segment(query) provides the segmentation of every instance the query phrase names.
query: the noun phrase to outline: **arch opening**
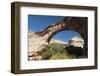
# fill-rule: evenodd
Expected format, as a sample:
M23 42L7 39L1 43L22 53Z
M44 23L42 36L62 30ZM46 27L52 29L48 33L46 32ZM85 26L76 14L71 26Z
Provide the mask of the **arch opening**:
M55 32L50 36L49 37L47 41L48 41L48 43L52 40L50 39L54 39L52 38L56 39L66 42L64 41L67 41L73 37L76 36L81 38L84 39L79 31L71 29L62 29L60 30L56 32ZM63 37L63 38L60 37L64 36ZM66 38L66 39L65 40L65 38ZM63 40L61 40L61 39L62 39Z
M61 41L66 43L72 38L76 36L80 38L82 38L82 36L80 35L81 34L76 31L70 30L62 30L58 32L57 32L50 37L47 39L49 39L48 42L50 43L52 39L55 40Z

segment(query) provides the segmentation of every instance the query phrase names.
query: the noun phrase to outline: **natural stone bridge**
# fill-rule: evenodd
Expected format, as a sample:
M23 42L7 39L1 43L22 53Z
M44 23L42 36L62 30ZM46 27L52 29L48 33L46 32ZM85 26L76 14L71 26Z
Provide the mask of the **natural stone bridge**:
M87 26L88 28L87 22L87 18L85 17L67 17L65 18L61 21L55 24L50 25L42 31L37 32L33 33L30 33L29 38L29 52L36 52L41 51L46 47L44 46L48 45L53 36L57 33L61 31L68 30L70 30L78 32L83 39L84 41L84 52L87 57L87 38L88 40L87 31Z

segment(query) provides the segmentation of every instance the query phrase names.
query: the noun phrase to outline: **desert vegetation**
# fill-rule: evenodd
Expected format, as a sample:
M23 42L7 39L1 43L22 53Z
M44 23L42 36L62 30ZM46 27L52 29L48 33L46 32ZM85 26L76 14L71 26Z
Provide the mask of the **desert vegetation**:
M45 59L55 60L56 59L71 59L80 58L81 55L82 57L83 53L82 54L83 50L81 47L74 47L72 46L66 47L61 44L57 43L51 43L53 44L49 44L45 49L45 51L42 56L43 61Z
M71 45L70 46L66 46L62 44L55 42L53 43L52 43L46 46L44 50L39 52L34 53L32 56L33 56L33 60L51 60L64 59L73 59L84 58L84 52L83 48L79 47L75 47Z

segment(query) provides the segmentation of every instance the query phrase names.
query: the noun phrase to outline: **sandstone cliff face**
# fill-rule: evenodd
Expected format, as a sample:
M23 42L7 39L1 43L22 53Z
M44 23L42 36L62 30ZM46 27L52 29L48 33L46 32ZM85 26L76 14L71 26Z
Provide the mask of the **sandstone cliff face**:
M37 34L36 34L33 32L29 32L29 37L28 35L29 39L28 37L29 41L28 43L29 49L28 48L29 54L30 57L34 52L42 51L43 48L47 45L48 45L48 42L46 42L45 37L42 37Z

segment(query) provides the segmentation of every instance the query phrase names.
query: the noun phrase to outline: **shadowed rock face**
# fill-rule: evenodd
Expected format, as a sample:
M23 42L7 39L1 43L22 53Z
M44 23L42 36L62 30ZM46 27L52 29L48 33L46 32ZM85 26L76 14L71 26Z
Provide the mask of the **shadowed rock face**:
M40 52L44 49L46 45L48 45L52 37L57 33L64 30L72 30L78 32L84 40L84 47L86 54L87 57L87 18L85 17L66 17L65 19L55 24L49 26L42 31L36 32L32 35L29 37L29 52L33 52L34 51L35 52L39 52L40 50ZM32 55L30 53L28 54Z

